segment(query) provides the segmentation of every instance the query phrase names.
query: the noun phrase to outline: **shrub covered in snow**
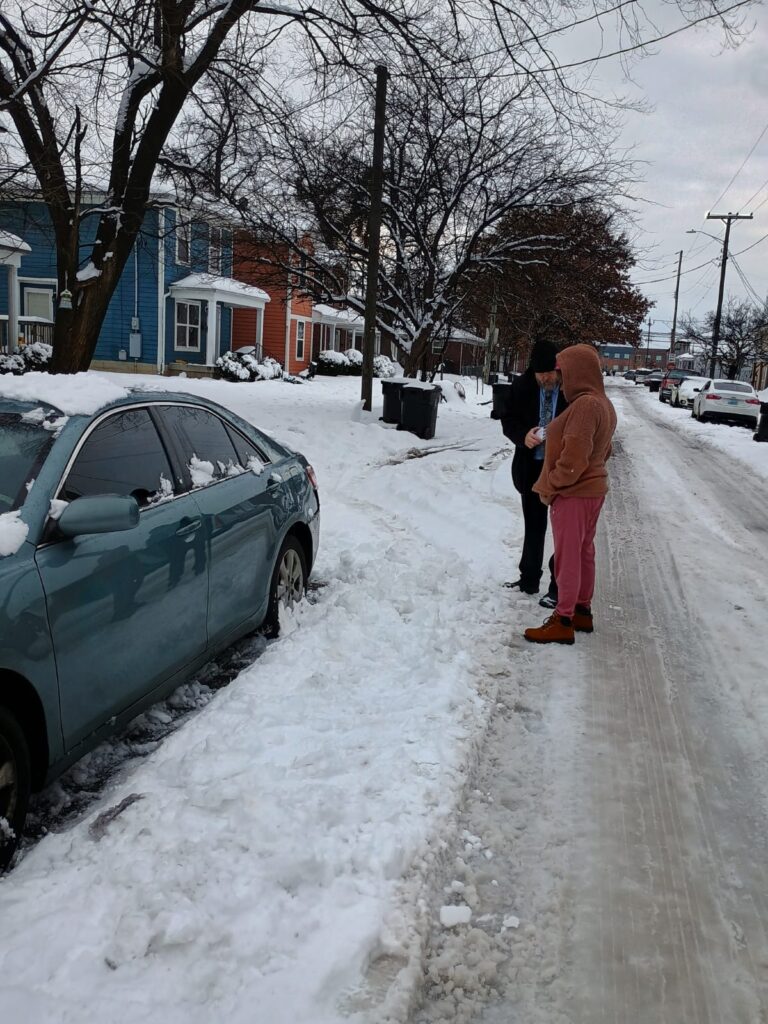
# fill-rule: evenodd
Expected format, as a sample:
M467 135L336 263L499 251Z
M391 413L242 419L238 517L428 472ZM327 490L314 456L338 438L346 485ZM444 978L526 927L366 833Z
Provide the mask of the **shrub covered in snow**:
M215 364L220 378L235 382L264 380L282 377L282 367L277 361L269 357L260 362L252 353L245 351L228 351L218 358Z
M350 362L346 355L343 353L332 350L324 350L319 353L318 358L318 373L332 376L349 374L352 369Z
M47 369L52 356L52 347L42 342L33 342L22 347L17 353L4 355L0 353L0 373L9 373L17 375L32 371L43 371Z
M378 355L374 357L373 366L373 376L379 378L389 378L397 375L398 367L389 357L382 355Z
M355 348L351 348L347 350L344 353L351 367L362 367L363 361L363 355L361 351Z

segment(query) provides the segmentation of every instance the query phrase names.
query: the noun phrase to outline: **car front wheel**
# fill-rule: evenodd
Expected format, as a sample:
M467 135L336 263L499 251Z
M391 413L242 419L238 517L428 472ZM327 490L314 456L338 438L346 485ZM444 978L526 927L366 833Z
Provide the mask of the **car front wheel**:
M31 788L31 775L29 751L24 733L14 715L0 706L0 873L9 865L23 832Z
M293 609L305 596L308 575L306 557L301 545L295 537L289 536L283 543L277 561L271 582L268 612L263 628L266 635L273 638L279 636L280 628L280 608Z

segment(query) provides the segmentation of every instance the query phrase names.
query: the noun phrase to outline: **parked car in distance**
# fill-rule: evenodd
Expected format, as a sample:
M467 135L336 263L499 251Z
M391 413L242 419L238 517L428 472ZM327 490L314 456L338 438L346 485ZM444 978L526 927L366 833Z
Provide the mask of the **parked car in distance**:
M658 392L664 377L664 371L660 370L654 370L643 379L643 384L648 387L650 392Z
M216 403L174 392L135 392L105 403L94 414L65 416L47 402L0 398L0 555L0 654L0 868L7 867L23 830L29 797L106 736L171 691L225 647L258 627L277 632L279 607L302 599L319 542L319 503L316 478L308 461Z
M693 400L692 415L701 422L706 420L742 423L756 431L760 409L760 401L753 387L748 383L730 380L709 380L705 382Z
M678 369L671 369L666 371L661 383L659 391L659 402L665 402L670 401L673 387L680 382L686 379L690 374L686 371Z
M689 376L686 379L674 382L671 390L670 405L676 408L687 408L691 406L695 396L700 390L703 385L707 382L707 378Z
M645 379L653 372L650 368L639 368L634 371L635 375L634 379L636 385L644 383Z
M632 381L636 381L635 380L636 375L634 370L627 370L623 375L624 379Z

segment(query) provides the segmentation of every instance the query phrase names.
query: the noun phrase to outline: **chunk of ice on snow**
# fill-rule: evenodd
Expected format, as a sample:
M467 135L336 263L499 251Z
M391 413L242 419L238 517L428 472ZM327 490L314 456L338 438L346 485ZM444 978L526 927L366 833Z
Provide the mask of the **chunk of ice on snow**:
M460 924L469 924L472 914L470 907L463 905L447 905L440 908L440 923L445 928L449 928L454 927Z
M502 925L504 929L516 929L520 926L520 921L518 917L514 915L507 915L503 920L503 925Z

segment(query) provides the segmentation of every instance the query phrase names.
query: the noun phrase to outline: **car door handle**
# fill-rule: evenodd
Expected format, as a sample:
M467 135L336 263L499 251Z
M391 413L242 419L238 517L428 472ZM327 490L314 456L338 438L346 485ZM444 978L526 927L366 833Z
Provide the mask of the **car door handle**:
M175 534L180 537L190 536L199 530L202 525L202 520L198 518L193 520L182 520L181 524Z

